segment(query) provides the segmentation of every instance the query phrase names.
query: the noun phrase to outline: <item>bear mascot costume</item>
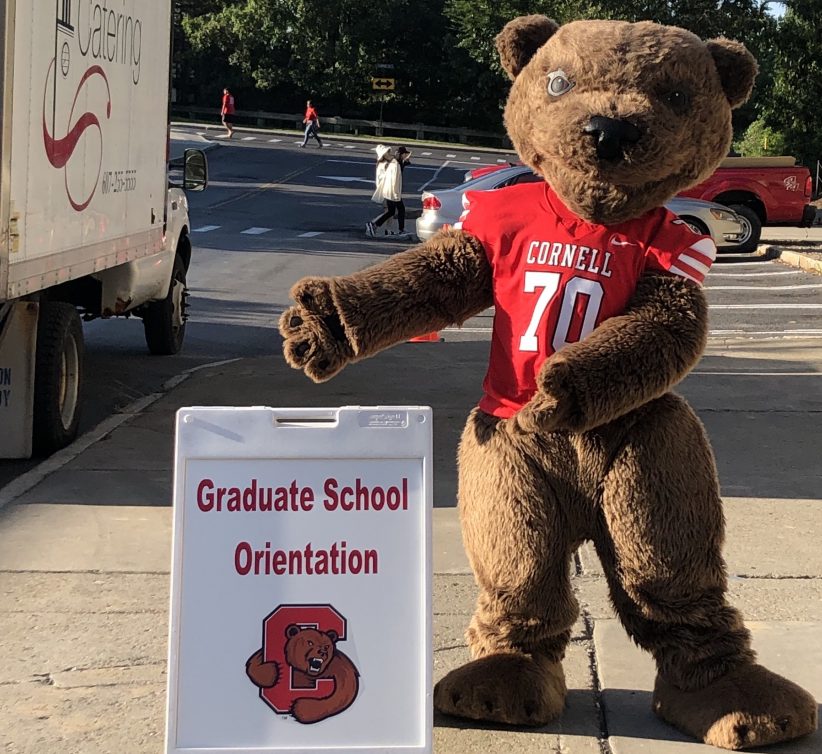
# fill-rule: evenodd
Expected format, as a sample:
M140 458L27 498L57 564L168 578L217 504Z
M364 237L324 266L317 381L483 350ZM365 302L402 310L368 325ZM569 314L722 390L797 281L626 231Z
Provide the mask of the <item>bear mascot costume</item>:
M520 725L541 725L561 715L567 690L561 664L578 610L570 582L571 555L583 541L594 541L618 617L634 641L652 654L658 669L652 704L656 714L686 733L715 746L738 749L792 739L816 730L817 705L808 692L756 663L749 634L738 611L728 603L723 556L724 520L714 459L702 425L685 401L670 391L697 364L707 339L707 302L700 285L716 255L716 246L662 207L672 196L710 176L728 152L732 139L731 110L748 100L758 65L743 45L723 38L704 42L690 32L649 22L579 21L560 26L542 15L510 21L496 39L502 65L513 81L505 112L505 127L521 159L545 180L466 195L461 222L409 250L355 274L331 278L304 278L291 291L296 303L280 317L286 361L320 383L347 365L412 337L459 323L495 305L490 359L482 400L469 416L459 447L459 509L464 543L480 593L467 636L473 660L448 674L435 688L434 703L439 712L465 718Z

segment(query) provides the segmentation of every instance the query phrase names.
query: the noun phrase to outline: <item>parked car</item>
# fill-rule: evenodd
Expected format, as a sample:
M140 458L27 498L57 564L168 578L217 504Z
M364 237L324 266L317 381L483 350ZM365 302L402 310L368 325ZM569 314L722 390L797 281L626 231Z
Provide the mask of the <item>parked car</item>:
M809 168L797 165L794 157L727 157L713 174L700 184L682 192L679 196L715 202L731 209L742 219L743 232L733 251L750 252L755 250L759 242L763 225L779 225L810 226L814 221L817 209L810 203L813 189ZM466 171L464 180L469 181L492 173L508 166L522 165L521 161L504 164L483 166Z
M416 223L416 235L424 242L442 228L454 224L463 211L462 198L465 191L481 191L498 189L513 185L544 180L527 166L514 165L487 171L455 187L422 194L422 212ZM666 208L684 220L695 232L711 236L719 249L731 249L737 246L744 232L743 221L737 214L723 205L689 198L676 197L665 204Z
M704 182L682 193L682 196L716 202L728 206L742 218L744 231L736 250L746 252L756 250L763 225L781 225L808 226L812 224L817 210L809 203L812 196L812 179L808 168L798 165L793 157L775 157L755 158L729 157L724 160L720 167Z

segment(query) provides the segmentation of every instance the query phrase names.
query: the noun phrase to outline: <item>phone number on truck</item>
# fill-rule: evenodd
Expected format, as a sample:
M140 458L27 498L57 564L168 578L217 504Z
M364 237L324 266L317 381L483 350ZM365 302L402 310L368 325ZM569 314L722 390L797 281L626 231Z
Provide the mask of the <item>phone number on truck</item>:
M107 171L103 173L102 190L103 194L132 191L136 189L137 179L136 170L127 170L125 171Z

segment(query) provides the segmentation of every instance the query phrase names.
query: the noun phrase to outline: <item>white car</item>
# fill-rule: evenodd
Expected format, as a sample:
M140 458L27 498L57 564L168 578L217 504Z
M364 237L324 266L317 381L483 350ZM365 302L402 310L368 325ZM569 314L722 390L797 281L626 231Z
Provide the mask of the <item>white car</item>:
M543 177L534 174L529 166L511 166L493 170L452 188L422 193L422 213L416 221L416 235L424 242L442 228L456 223L463 210L462 197L466 191L478 191L493 190L521 183L543 181ZM690 198L675 197L665 204L667 209L680 217L696 232L711 236L718 248L735 246L744 233L743 223L737 214L723 205Z

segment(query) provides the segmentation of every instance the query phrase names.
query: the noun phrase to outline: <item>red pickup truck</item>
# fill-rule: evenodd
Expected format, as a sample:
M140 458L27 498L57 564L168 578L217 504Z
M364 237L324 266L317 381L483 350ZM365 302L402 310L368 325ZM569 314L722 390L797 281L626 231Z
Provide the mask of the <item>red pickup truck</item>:
M817 209L809 204L812 194L812 178L808 168L798 165L793 157L727 157L709 179L679 195L723 204L734 210L740 217L745 232L739 244L734 250L745 252L756 250L763 225L811 226ZM471 170L465 176L474 178L507 165L494 165Z
M793 157L730 157L725 159L719 168L705 181L680 195L723 204L734 210L741 218L746 232L737 248L741 252L754 250L758 243L763 225L777 225L810 226L814 219L816 210L810 203L812 192L812 179L808 168L798 165Z

